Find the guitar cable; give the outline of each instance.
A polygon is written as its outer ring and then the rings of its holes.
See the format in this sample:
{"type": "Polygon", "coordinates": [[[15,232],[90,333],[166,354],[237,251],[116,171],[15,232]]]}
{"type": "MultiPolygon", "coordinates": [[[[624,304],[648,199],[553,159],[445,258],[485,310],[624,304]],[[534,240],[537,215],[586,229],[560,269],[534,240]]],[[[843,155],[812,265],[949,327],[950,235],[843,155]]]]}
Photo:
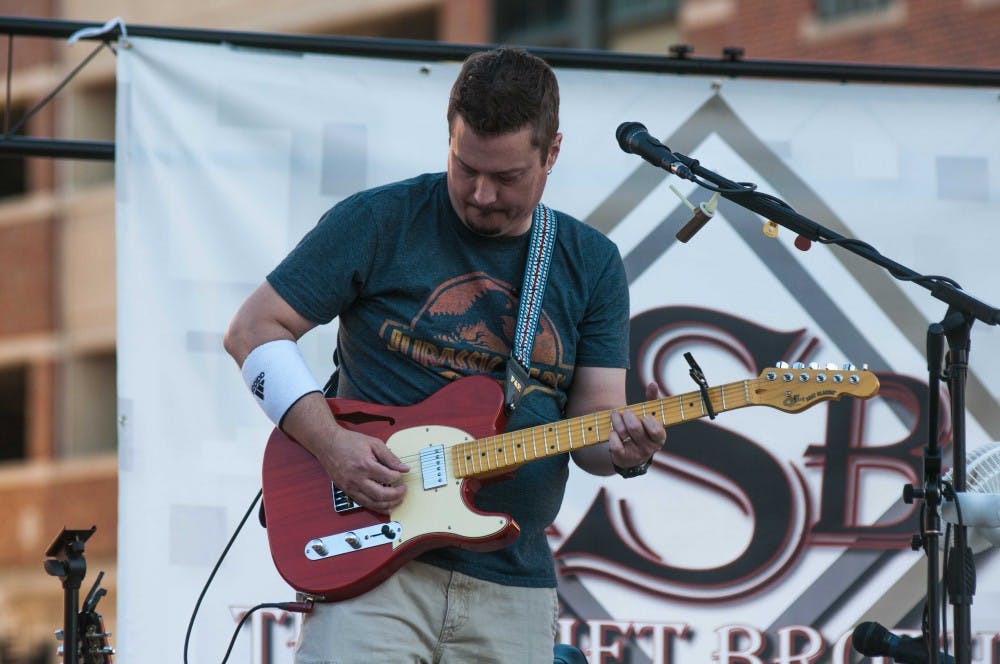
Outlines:
{"type": "MultiPolygon", "coordinates": [[[[191,615],[186,632],[183,653],[183,664],[188,664],[188,656],[189,644],[195,620],[202,602],[214,578],[235,541],[262,496],[262,488],[257,493],[246,512],[239,523],[212,570],[196,602],[191,615]]],[[[233,648],[240,631],[248,618],[259,609],[268,608],[274,608],[292,612],[307,613],[312,610],[313,604],[311,600],[302,601],[269,603],[258,604],[247,611],[237,625],[221,663],[226,664],[233,648]]]]}

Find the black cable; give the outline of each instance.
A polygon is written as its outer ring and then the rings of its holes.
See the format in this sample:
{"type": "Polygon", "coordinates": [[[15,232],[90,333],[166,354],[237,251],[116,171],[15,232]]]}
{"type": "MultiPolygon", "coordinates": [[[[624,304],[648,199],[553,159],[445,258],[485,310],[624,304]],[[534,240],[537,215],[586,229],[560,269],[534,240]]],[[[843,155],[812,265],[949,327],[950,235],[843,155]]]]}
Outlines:
{"type": "Polygon", "coordinates": [[[220,664],[226,664],[234,646],[237,638],[242,627],[250,616],[255,612],[263,608],[274,608],[282,610],[303,613],[311,612],[314,604],[310,598],[303,602],[292,602],[262,603],[253,607],[246,612],[237,625],[223,659],[220,664]]]}
{"type": "MultiPolygon", "coordinates": [[[[945,583],[941,604],[942,644],[944,654],[949,654],[949,647],[947,623],[948,613],[947,609],[949,593],[947,583],[945,583]]],[[[942,495],[955,503],[958,526],[964,525],[960,502],[952,484],[946,481],[942,483],[942,495]]],[[[946,526],[945,532],[943,568],[946,575],[949,568],[949,557],[950,543],[952,536],[952,525],[949,521],[946,526]]]]}
{"type": "MultiPolygon", "coordinates": [[[[195,619],[201,604],[208,589],[235,540],[253,511],[262,494],[262,488],[256,495],[247,511],[243,517],[223,551],[209,576],[198,598],[193,610],[187,629],[184,643],[183,658],[184,664],[188,664],[188,655],[189,643],[195,619]]],[[[252,609],[248,614],[257,609],[252,609]]],[[[230,649],[233,647],[231,642],[230,649]]],[[[228,650],[226,656],[228,659],[228,650]]],[[[241,621],[240,626],[244,623],[241,621]]]]}
{"type": "MultiPolygon", "coordinates": [[[[948,611],[947,611],[949,592],[947,583],[945,582],[942,594],[940,610],[941,612],[941,628],[942,650],[945,654],[949,654],[948,628],[948,611]]],[[[952,534],[952,523],[947,523],[945,527],[944,549],[943,568],[947,574],[949,563],[949,547],[952,534]]]]}

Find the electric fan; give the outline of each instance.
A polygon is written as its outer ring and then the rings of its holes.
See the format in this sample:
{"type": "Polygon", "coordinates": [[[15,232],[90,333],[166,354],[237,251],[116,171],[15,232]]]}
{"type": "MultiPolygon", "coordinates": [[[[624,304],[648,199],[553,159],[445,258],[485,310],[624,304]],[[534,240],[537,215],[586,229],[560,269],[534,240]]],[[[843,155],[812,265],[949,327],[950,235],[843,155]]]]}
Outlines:
{"type": "MultiPolygon", "coordinates": [[[[1000,442],[991,442],[977,448],[967,455],[967,484],[966,491],[955,494],[961,513],[961,523],[968,527],[968,543],[975,554],[994,546],[1000,546],[1000,442]]],[[[941,514],[945,521],[955,524],[959,523],[959,514],[954,501],[946,500],[942,506],[941,514]]],[[[951,481],[953,472],[951,469],[941,477],[945,481],[951,481]]]]}

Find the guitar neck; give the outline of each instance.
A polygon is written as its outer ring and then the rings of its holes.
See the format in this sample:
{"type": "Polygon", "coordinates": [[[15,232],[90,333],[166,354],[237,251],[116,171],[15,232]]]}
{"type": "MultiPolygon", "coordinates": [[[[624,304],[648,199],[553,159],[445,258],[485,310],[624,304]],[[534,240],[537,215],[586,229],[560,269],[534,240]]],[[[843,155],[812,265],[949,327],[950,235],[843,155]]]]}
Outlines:
{"type": "MultiPolygon", "coordinates": [[[[527,462],[568,452],[607,441],[612,430],[610,410],[453,445],[451,452],[456,477],[487,476],[507,472],[527,462]]],[[[649,415],[658,419],[666,426],[699,419],[708,415],[700,390],[627,406],[639,418],[649,415]]],[[[751,394],[758,379],[749,379],[708,388],[708,395],[714,412],[719,413],[752,405],[751,394]]]]}

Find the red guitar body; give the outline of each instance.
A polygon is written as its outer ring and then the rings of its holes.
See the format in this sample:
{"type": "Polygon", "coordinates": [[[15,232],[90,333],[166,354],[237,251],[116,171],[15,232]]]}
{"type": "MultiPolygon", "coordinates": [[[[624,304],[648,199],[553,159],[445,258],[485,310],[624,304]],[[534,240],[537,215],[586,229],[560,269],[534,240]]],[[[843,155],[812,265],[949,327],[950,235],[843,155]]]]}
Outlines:
{"type": "Polygon", "coordinates": [[[514,541],[520,529],[508,515],[481,513],[473,507],[473,497],[480,485],[479,479],[454,477],[448,445],[500,434],[505,423],[502,390],[496,381],[484,376],[470,376],[451,383],[421,403],[405,407],[386,407],[353,400],[327,399],[341,426],[382,439],[412,469],[405,476],[409,487],[403,504],[387,516],[358,507],[337,491],[319,462],[311,453],[276,428],[270,437],[264,454],[262,478],[269,547],[278,572],[295,589],[324,600],[338,600],[356,596],[376,586],[414,557],[433,548],[452,546],[475,550],[494,550],[514,541]],[[432,453],[437,446],[445,449],[427,464],[423,455],[432,453]],[[423,476],[436,464],[430,489],[423,476]]]}

